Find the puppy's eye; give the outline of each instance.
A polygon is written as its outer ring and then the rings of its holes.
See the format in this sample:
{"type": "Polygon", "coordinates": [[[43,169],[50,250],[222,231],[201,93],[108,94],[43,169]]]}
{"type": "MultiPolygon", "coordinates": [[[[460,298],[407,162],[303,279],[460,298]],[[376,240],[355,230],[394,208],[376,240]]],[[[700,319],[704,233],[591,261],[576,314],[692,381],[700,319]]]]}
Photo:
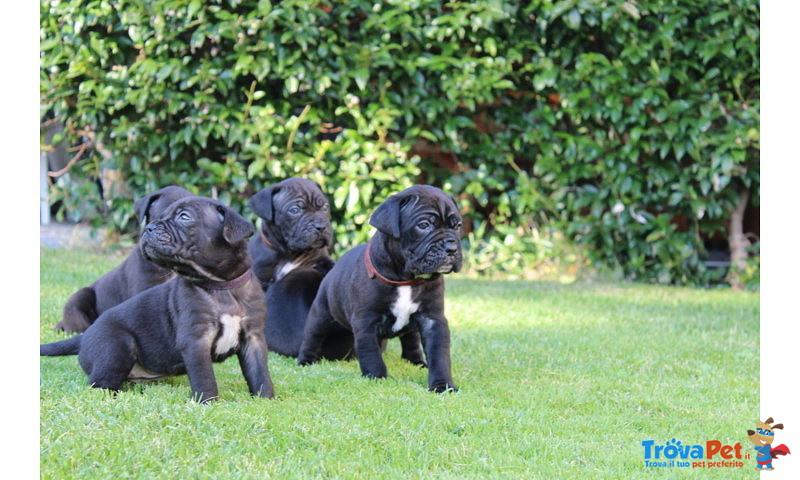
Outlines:
{"type": "Polygon", "coordinates": [[[289,208],[288,213],[292,215],[298,215],[300,212],[301,214],[301,208],[297,206],[291,206],[293,207],[289,208]]]}
{"type": "Polygon", "coordinates": [[[450,228],[459,230],[461,229],[463,224],[462,219],[458,217],[460,216],[455,215],[451,215],[447,217],[447,222],[450,228]]]}
{"type": "Polygon", "coordinates": [[[431,227],[431,223],[427,221],[421,221],[416,225],[418,229],[423,230],[427,230],[431,227]]]}
{"type": "Polygon", "coordinates": [[[328,203],[324,203],[321,207],[321,210],[324,211],[328,211],[329,209],[330,208],[328,203]]]}
{"type": "Polygon", "coordinates": [[[192,219],[191,215],[188,213],[184,211],[184,212],[179,213],[177,218],[182,221],[191,221],[192,219]]]}

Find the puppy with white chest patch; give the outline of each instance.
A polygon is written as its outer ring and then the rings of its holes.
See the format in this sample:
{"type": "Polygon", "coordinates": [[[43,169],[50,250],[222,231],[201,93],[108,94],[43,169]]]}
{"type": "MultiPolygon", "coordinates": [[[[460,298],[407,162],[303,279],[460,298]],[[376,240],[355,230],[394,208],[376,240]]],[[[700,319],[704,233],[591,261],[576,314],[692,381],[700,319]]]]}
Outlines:
{"type": "Polygon", "coordinates": [[[267,347],[263,332],[266,310],[263,293],[250,268],[247,240],[254,232],[252,225],[236,212],[212,199],[192,196],[176,201],[157,219],[146,226],[140,242],[141,251],[145,258],[178,274],[173,279],[145,291],[106,311],[82,334],[63,341],[40,346],[40,355],[48,356],[76,354],[93,387],[118,390],[126,380],[148,380],[187,373],[194,398],[204,403],[216,399],[218,391],[212,365],[236,353],[251,395],[272,398],[273,388],[267,365],[267,347]]]}
{"type": "Polygon", "coordinates": [[[439,392],[456,389],[451,375],[449,326],[444,315],[444,274],[458,271],[462,263],[460,236],[462,220],[454,198],[437,188],[426,185],[418,185],[391,196],[376,209],[369,222],[378,230],[368,244],[358,246],[344,254],[325,278],[311,308],[298,358],[300,366],[318,361],[320,347],[331,329],[341,325],[351,330],[355,338],[355,351],[363,376],[382,379],[388,375],[382,358],[381,341],[393,337],[400,337],[403,359],[425,367],[427,359],[429,390],[439,392]],[[420,350],[420,341],[425,352],[420,350]]]}
{"type": "MultiPolygon", "coordinates": [[[[300,178],[290,178],[264,188],[249,199],[248,207],[261,218],[261,232],[249,242],[249,251],[253,261],[253,270],[264,290],[269,315],[265,325],[265,333],[270,351],[292,357],[296,357],[301,343],[307,315],[322,280],[334,263],[327,252],[332,242],[329,203],[320,186],[312,181],[300,178]]],[[[342,327],[337,331],[333,331],[322,347],[322,357],[335,361],[351,356],[353,341],[352,334],[342,327]]]]}

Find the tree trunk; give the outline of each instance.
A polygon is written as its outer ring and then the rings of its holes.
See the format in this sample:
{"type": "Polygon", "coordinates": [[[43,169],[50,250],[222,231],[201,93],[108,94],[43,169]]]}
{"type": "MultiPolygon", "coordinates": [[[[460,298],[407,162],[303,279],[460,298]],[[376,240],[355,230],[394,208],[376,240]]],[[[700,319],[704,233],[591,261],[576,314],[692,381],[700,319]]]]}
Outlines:
{"type": "Polygon", "coordinates": [[[748,255],[747,250],[750,244],[743,231],[743,223],[745,210],[749,199],[749,192],[745,189],[739,192],[739,197],[737,205],[731,214],[729,228],[728,240],[729,244],[731,265],[728,275],[728,279],[733,289],[739,290],[744,286],[741,279],[741,275],[744,271],[746,267],[748,255]]]}

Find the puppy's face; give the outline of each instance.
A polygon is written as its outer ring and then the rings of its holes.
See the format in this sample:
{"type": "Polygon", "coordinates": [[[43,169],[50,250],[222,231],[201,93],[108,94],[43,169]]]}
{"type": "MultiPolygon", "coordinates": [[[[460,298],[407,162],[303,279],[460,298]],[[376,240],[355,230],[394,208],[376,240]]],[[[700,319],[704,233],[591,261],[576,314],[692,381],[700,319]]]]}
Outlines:
{"type": "Polygon", "coordinates": [[[134,205],[134,209],[139,223],[145,225],[157,218],[174,202],[182,198],[188,197],[193,195],[191,192],[183,188],[175,186],[167,186],[156,191],[136,201],[134,205]]]}
{"type": "Polygon", "coordinates": [[[248,203],[251,209],[262,218],[266,229],[270,231],[284,247],[293,252],[298,252],[327,247],[332,244],[332,231],[330,223],[330,211],[329,204],[319,185],[306,179],[292,178],[263,189],[251,198],[248,203]]]}
{"type": "Polygon", "coordinates": [[[222,281],[230,279],[231,272],[241,269],[242,262],[246,259],[246,241],[254,232],[252,225],[244,218],[231,209],[210,198],[198,197],[187,197],[173,203],[160,216],[145,227],[140,244],[141,252],[149,260],[189,278],[205,281],[222,281]]]}
{"type": "Polygon", "coordinates": [[[379,206],[371,217],[370,223],[380,231],[399,242],[401,254],[406,271],[416,276],[438,273],[444,274],[459,271],[463,260],[460,240],[462,223],[462,218],[454,198],[437,188],[426,185],[417,185],[392,196],[379,206]]]}

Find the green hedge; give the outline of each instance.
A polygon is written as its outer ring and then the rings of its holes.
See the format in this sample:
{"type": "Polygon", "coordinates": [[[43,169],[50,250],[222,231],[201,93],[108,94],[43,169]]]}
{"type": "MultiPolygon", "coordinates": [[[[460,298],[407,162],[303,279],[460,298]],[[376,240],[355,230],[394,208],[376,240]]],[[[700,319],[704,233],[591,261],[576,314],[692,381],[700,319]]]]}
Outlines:
{"type": "Polygon", "coordinates": [[[542,263],[555,253],[551,240],[561,234],[585,247],[590,259],[630,278],[671,283],[708,283],[712,278],[705,267],[702,238],[724,229],[740,190],[747,189],[756,204],[759,196],[759,13],[757,0],[620,2],[587,0],[514,2],[368,1],[125,1],[71,0],[41,3],[42,101],[46,111],[66,123],[71,146],[93,131],[95,151],[78,162],[55,188],[67,210],[112,221],[121,230],[134,230],[130,196],[92,200],[79,177],[98,176],[103,169],[118,169],[133,196],[174,182],[208,195],[215,187],[221,199],[243,210],[247,197],[265,185],[289,176],[305,176],[320,182],[333,199],[339,250],[366,239],[368,213],[387,195],[420,180],[452,190],[472,220],[469,238],[474,268],[514,272],[542,263]],[[416,156],[431,144],[442,156],[416,156]]]}

